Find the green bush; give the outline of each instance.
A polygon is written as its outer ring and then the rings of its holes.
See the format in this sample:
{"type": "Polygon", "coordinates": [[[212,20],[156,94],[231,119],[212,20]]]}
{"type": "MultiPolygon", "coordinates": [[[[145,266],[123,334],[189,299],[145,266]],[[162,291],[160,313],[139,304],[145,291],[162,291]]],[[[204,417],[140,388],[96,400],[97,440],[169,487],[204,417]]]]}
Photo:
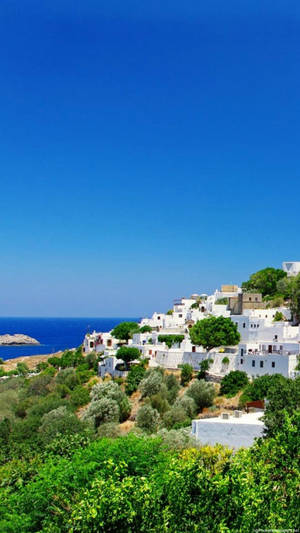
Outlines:
{"type": "Polygon", "coordinates": [[[111,422],[109,423],[105,423],[99,426],[97,434],[98,434],[98,437],[102,438],[106,437],[107,438],[116,438],[120,436],[120,429],[118,424],[111,422]]]}
{"type": "Polygon", "coordinates": [[[193,367],[190,365],[186,363],[181,365],[180,364],[181,372],[181,384],[182,386],[186,386],[191,380],[193,376],[193,367]]]}
{"type": "Polygon", "coordinates": [[[192,398],[194,401],[198,410],[202,410],[204,407],[208,407],[212,405],[215,397],[215,390],[214,386],[210,383],[206,382],[203,380],[196,380],[187,388],[186,395],[192,398]]]}
{"type": "Polygon", "coordinates": [[[170,407],[170,406],[167,400],[163,394],[159,393],[158,393],[150,397],[151,405],[152,407],[158,411],[160,415],[163,415],[170,407]]]}
{"type": "Polygon", "coordinates": [[[66,385],[69,389],[73,390],[76,386],[80,384],[80,381],[78,376],[73,368],[65,368],[58,373],[56,377],[56,383],[66,385]]]}
{"type": "Polygon", "coordinates": [[[184,335],[182,335],[160,334],[162,335],[158,335],[158,340],[160,343],[164,343],[168,346],[169,350],[173,345],[177,344],[181,344],[181,343],[184,339],[184,335]]]}
{"type": "Polygon", "coordinates": [[[29,373],[29,369],[26,363],[18,362],[16,368],[18,375],[25,376],[29,373]]]}
{"type": "Polygon", "coordinates": [[[148,433],[154,433],[157,429],[160,419],[159,412],[155,409],[153,409],[151,405],[146,404],[139,408],[137,414],[136,421],[136,425],[144,431],[148,433]]]}
{"type": "Polygon", "coordinates": [[[194,418],[197,412],[197,407],[195,402],[193,398],[185,394],[185,395],[180,398],[178,398],[174,404],[174,408],[179,409],[177,408],[184,409],[184,410],[188,418],[194,418]]]}
{"type": "Polygon", "coordinates": [[[66,385],[62,384],[58,384],[55,388],[54,392],[60,396],[62,398],[64,398],[68,396],[71,392],[71,391],[66,385]]]}
{"type": "Polygon", "coordinates": [[[116,354],[116,357],[123,360],[126,368],[128,368],[129,362],[140,359],[140,352],[138,348],[127,346],[123,346],[118,349],[118,350],[116,354]]]}
{"type": "Polygon", "coordinates": [[[86,405],[86,404],[90,402],[90,394],[88,390],[81,385],[79,385],[75,387],[75,389],[71,392],[70,399],[72,404],[75,408],[86,405]]]}
{"type": "Polygon", "coordinates": [[[143,326],[139,329],[139,333],[145,333],[150,332],[148,333],[152,332],[152,327],[149,326],[149,325],[145,325],[143,326]]]}
{"type": "Polygon", "coordinates": [[[40,375],[32,377],[28,382],[27,389],[27,393],[29,396],[33,395],[42,396],[47,395],[49,392],[49,386],[52,380],[52,376],[43,374],[40,374],[40,375]]]}
{"type": "Polygon", "coordinates": [[[170,410],[166,412],[163,418],[163,422],[165,426],[167,429],[171,429],[178,424],[190,424],[190,419],[187,415],[185,409],[182,407],[177,406],[176,408],[175,404],[170,410]]]}
{"type": "Polygon", "coordinates": [[[104,398],[108,398],[114,400],[117,404],[119,408],[119,417],[120,423],[127,419],[130,414],[131,406],[129,401],[126,395],[119,386],[116,382],[111,381],[107,383],[99,383],[94,386],[91,391],[91,397],[92,401],[96,401],[104,398]]]}
{"type": "Polygon", "coordinates": [[[247,376],[246,372],[241,371],[237,370],[238,371],[232,371],[230,372],[222,378],[221,382],[220,395],[229,395],[233,396],[245,387],[249,382],[248,376],[247,376]]]}
{"type": "Polygon", "coordinates": [[[140,363],[139,365],[133,365],[130,369],[127,376],[125,390],[126,394],[130,395],[137,390],[140,383],[144,377],[146,372],[144,363],[140,363]]]}
{"type": "Polygon", "coordinates": [[[156,394],[160,391],[162,385],[163,379],[163,377],[160,372],[155,371],[151,371],[140,383],[139,388],[142,394],[142,397],[148,397],[152,396],[156,394]]]}
{"type": "Polygon", "coordinates": [[[174,374],[169,374],[164,377],[164,382],[167,388],[167,393],[166,398],[169,404],[172,405],[175,401],[177,397],[178,393],[180,389],[180,386],[176,377],[174,374]]]}
{"type": "Polygon", "coordinates": [[[83,418],[83,420],[87,421],[92,423],[97,430],[100,424],[110,422],[118,422],[120,417],[120,410],[118,404],[115,400],[107,397],[102,397],[101,399],[92,401],[85,411],[83,418]]]}
{"type": "Polygon", "coordinates": [[[56,409],[49,412],[43,416],[39,430],[40,435],[42,440],[44,444],[48,444],[55,438],[60,434],[64,435],[82,432],[85,427],[79,419],[64,406],[61,406],[56,409]]]}
{"type": "Polygon", "coordinates": [[[49,364],[46,362],[39,362],[38,364],[37,362],[36,369],[39,372],[45,371],[44,370],[49,367],[49,364]]]}
{"type": "Polygon", "coordinates": [[[224,365],[228,365],[229,363],[230,362],[228,357],[226,355],[222,360],[222,364],[224,365]]]}

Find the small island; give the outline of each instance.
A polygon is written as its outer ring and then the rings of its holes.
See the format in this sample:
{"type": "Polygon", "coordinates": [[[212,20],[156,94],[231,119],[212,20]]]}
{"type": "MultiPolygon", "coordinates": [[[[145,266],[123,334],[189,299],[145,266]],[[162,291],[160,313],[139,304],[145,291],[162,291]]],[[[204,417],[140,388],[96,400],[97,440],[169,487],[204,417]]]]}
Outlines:
{"type": "Polygon", "coordinates": [[[0,345],[6,346],[21,345],[39,345],[40,343],[39,341],[27,335],[21,334],[13,334],[15,335],[7,334],[3,334],[5,335],[0,335],[0,345]]]}

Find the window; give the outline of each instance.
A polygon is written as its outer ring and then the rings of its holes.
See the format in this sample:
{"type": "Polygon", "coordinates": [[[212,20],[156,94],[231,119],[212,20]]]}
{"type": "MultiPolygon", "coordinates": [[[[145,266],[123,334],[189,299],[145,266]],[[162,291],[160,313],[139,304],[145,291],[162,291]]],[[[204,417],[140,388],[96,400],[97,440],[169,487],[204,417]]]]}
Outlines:
{"type": "Polygon", "coordinates": [[[94,342],[91,341],[90,344],[90,348],[93,348],[94,346],[94,342]]]}
{"type": "Polygon", "coordinates": [[[243,359],[241,359],[240,362],[241,366],[243,363],[243,359]]]}
{"type": "Polygon", "coordinates": [[[256,303],[258,300],[258,298],[256,296],[255,299],[256,303]]]}
{"type": "Polygon", "coordinates": [[[182,318],[182,314],[179,314],[179,318],[182,318]]]}
{"type": "Polygon", "coordinates": [[[249,303],[251,301],[251,297],[249,297],[249,303]]]}
{"type": "Polygon", "coordinates": [[[264,364],[264,362],[262,361],[260,361],[260,368],[263,368],[264,364]]]}
{"type": "Polygon", "coordinates": [[[241,348],[241,356],[243,356],[244,352],[244,348],[241,348]]]}
{"type": "Polygon", "coordinates": [[[274,340],[277,341],[278,339],[278,335],[274,335],[274,340]]]}
{"type": "Polygon", "coordinates": [[[255,360],[252,360],[252,367],[255,367],[255,360]]]}
{"type": "Polygon", "coordinates": [[[149,350],[149,355],[152,355],[152,350],[149,350]]]}
{"type": "Polygon", "coordinates": [[[159,321],[161,317],[159,316],[157,318],[159,321]]]}
{"type": "Polygon", "coordinates": [[[273,360],[272,364],[272,368],[275,368],[275,362],[273,360]]]}
{"type": "Polygon", "coordinates": [[[243,328],[245,328],[246,327],[246,323],[243,323],[243,328]]]}
{"type": "Polygon", "coordinates": [[[112,345],[112,340],[107,340],[107,345],[108,347],[112,345]]]}
{"type": "Polygon", "coordinates": [[[195,352],[196,350],[196,346],[192,346],[192,352],[195,352]]]}

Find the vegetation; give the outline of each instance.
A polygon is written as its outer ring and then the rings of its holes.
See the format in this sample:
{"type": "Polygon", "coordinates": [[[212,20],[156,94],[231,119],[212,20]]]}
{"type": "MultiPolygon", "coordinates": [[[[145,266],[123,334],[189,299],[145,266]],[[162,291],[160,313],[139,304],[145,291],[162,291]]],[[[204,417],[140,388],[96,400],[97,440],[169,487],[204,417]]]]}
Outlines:
{"type": "Polygon", "coordinates": [[[149,326],[149,325],[145,325],[140,328],[139,329],[139,333],[145,333],[150,332],[148,333],[152,332],[152,327],[149,326]]]}
{"type": "Polygon", "coordinates": [[[280,321],[284,321],[285,319],[285,318],[282,312],[277,311],[275,314],[273,321],[275,322],[280,321]]]}
{"type": "Polygon", "coordinates": [[[193,367],[190,365],[186,363],[181,365],[180,364],[181,372],[181,385],[186,386],[191,380],[193,376],[193,367]]]}
{"type": "MultiPolygon", "coordinates": [[[[266,436],[260,439],[249,449],[232,452],[221,446],[203,446],[188,435],[191,422],[205,407],[213,406],[216,393],[215,385],[195,378],[186,389],[181,388],[178,377],[159,368],[146,370],[144,361],[130,368],[126,380],[96,382],[97,354],[82,359],[78,350],[76,361],[67,354],[72,367],[55,366],[39,367],[39,374],[32,377],[25,375],[12,376],[0,382],[0,474],[1,484],[0,531],[5,533],[24,532],[115,532],[202,532],[207,533],[252,532],[257,529],[297,529],[299,522],[300,377],[292,381],[279,375],[258,378],[249,383],[241,373],[231,372],[221,386],[227,391],[242,390],[241,404],[253,399],[269,398],[265,416],[266,436]],[[131,401],[139,401],[134,429],[125,437],[120,423],[131,414],[131,401]],[[83,383],[81,375],[90,372],[89,381],[83,383]],[[128,396],[138,390],[130,401],[128,396]]],[[[128,424],[134,425],[134,410],[128,424]]]]}
{"type": "Polygon", "coordinates": [[[189,330],[190,337],[193,344],[197,345],[201,345],[207,350],[224,345],[235,345],[239,343],[240,337],[236,324],[229,318],[224,318],[223,316],[217,317],[212,316],[199,321],[189,330]]]}
{"type": "Polygon", "coordinates": [[[224,297],[219,299],[214,303],[217,305],[228,305],[229,301],[227,297],[224,297]]]}
{"type": "Polygon", "coordinates": [[[133,334],[138,332],[139,331],[139,327],[137,323],[135,322],[126,322],[126,321],[117,325],[112,331],[112,336],[120,340],[124,340],[124,341],[128,342],[129,339],[132,338],[133,334]]]}
{"type": "Polygon", "coordinates": [[[247,385],[249,382],[246,372],[241,371],[237,370],[238,371],[232,371],[223,377],[221,381],[221,387],[220,392],[222,395],[226,395],[233,396],[247,385]]]}
{"type": "Polygon", "coordinates": [[[166,313],[166,315],[173,315],[173,309],[169,309],[166,313]]]}
{"type": "Polygon", "coordinates": [[[200,379],[206,379],[208,370],[209,370],[211,363],[212,365],[213,360],[209,358],[210,359],[205,359],[201,361],[200,366],[200,370],[197,375],[197,378],[200,379]]]}
{"type": "Polygon", "coordinates": [[[300,322],[300,274],[298,274],[294,279],[291,286],[291,297],[290,306],[294,321],[298,323],[300,322]]]}
{"type": "Polygon", "coordinates": [[[261,293],[263,297],[268,296],[275,296],[278,292],[277,285],[279,281],[287,277],[287,274],[283,270],[270,267],[268,267],[251,275],[248,281],[242,283],[242,287],[244,291],[254,292],[261,293]]]}
{"type": "Polygon", "coordinates": [[[123,346],[118,349],[118,350],[116,354],[116,357],[123,360],[127,369],[130,361],[137,360],[140,358],[140,352],[138,348],[127,346],[123,346]]]}
{"type": "Polygon", "coordinates": [[[222,364],[225,365],[229,365],[229,361],[230,362],[228,357],[226,355],[222,360],[222,364]]]}
{"type": "Polygon", "coordinates": [[[184,339],[184,335],[176,335],[166,334],[164,335],[158,335],[158,341],[161,343],[165,343],[170,349],[173,345],[177,344],[181,344],[181,343],[184,339]]]}

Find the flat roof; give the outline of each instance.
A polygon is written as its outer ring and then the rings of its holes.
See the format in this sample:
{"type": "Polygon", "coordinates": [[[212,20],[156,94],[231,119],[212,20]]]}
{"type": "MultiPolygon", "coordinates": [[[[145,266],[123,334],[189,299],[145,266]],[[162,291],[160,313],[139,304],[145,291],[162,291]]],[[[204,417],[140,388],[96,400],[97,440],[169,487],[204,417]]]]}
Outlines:
{"type": "Polygon", "coordinates": [[[240,418],[233,416],[235,415],[230,415],[228,419],[224,419],[220,416],[218,417],[198,419],[193,420],[193,422],[201,423],[220,424],[248,424],[263,425],[261,418],[265,413],[262,411],[258,411],[251,413],[243,413],[240,418]]]}

